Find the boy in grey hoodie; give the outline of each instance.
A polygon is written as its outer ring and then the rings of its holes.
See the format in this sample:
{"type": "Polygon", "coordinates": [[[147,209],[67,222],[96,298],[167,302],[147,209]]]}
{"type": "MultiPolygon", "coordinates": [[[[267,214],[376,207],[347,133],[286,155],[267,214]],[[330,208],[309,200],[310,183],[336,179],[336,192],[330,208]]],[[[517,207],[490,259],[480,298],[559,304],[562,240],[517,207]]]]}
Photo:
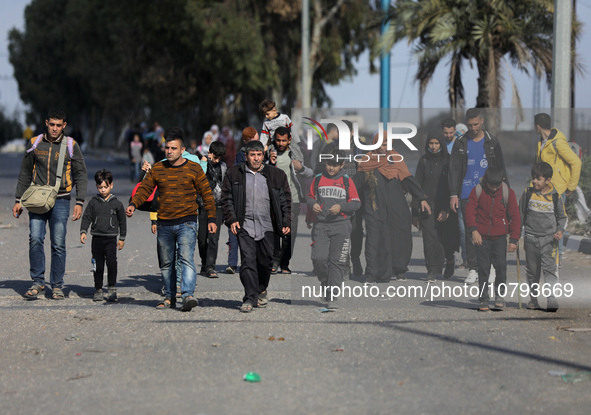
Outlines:
{"type": "Polygon", "coordinates": [[[325,172],[316,176],[312,182],[308,196],[308,205],[315,215],[312,233],[312,258],[314,270],[320,282],[328,302],[328,308],[337,308],[335,303],[336,298],[332,296],[331,287],[340,286],[343,282],[346,269],[349,264],[350,241],[352,228],[350,217],[360,208],[361,204],[354,182],[341,171],[344,166],[346,155],[342,150],[334,149],[331,153],[333,157],[325,163],[325,172]]]}
{"type": "Polygon", "coordinates": [[[528,309],[540,309],[538,298],[541,292],[550,293],[547,297],[547,310],[551,312],[557,311],[558,303],[554,295],[554,287],[558,282],[558,271],[557,267],[558,251],[558,242],[562,237],[567,221],[563,203],[551,182],[553,171],[552,167],[545,161],[534,165],[531,170],[532,186],[525,190],[520,202],[520,211],[523,225],[525,229],[524,246],[526,257],[526,270],[531,299],[527,306],[528,309]],[[544,284],[540,287],[540,279],[543,272],[544,278],[544,284]]]}
{"type": "Polygon", "coordinates": [[[84,212],[81,223],[80,236],[81,243],[85,244],[86,240],[88,227],[92,225],[91,230],[93,237],[91,246],[93,262],[95,287],[94,301],[103,301],[103,277],[105,261],[107,265],[108,275],[108,294],[107,301],[114,302],[117,298],[116,290],[117,268],[117,249],[122,250],[126,234],[126,215],[123,205],[111,192],[113,185],[113,177],[111,172],[104,169],[96,172],[95,178],[98,194],[91,199],[84,212]]]}

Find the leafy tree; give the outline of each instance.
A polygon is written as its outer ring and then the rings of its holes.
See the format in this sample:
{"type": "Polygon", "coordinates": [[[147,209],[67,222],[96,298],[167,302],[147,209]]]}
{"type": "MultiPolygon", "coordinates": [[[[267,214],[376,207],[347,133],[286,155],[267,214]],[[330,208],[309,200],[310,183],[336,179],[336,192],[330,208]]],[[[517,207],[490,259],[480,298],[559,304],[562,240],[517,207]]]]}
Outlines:
{"type": "MultiPolygon", "coordinates": [[[[41,122],[48,108],[61,107],[68,113],[69,122],[79,124],[91,134],[91,143],[106,145],[113,144],[121,126],[145,117],[156,119],[163,125],[177,124],[190,131],[207,129],[214,122],[244,125],[251,118],[261,119],[255,111],[262,98],[273,96],[286,110],[296,105],[299,90],[301,61],[301,5],[299,0],[125,0],[90,0],[82,2],[71,0],[33,0],[25,9],[25,30],[11,29],[9,36],[10,60],[14,67],[21,97],[31,108],[36,122],[41,122]]],[[[369,43],[372,34],[364,28],[373,11],[372,6],[363,0],[312,0],[315,36],[313,44],[314,96],[318,104],[328,102],[323,85],[337,83],[344,77],[354,74],[353,61],[369,43]]]]}
{"type": "Polygon", "coordinates": [[[67,42],[65,28],[67,24],[64,19],[68,3],[60,0],[35,0],[25,8],[25,29],[23,33],[13,28],[9,33],[9,51],[10,61],[14,68],[14,74],[19,86],[19,91],[21,99],[32,107],[33,121],[39,124],[43,119],[49,108],[59,107],[71,114],[75,109],[84,108],[88,105],[88,90],[79,79],[70,75],[68,69],[69,57],[66,48],[67,42]]]}
{"type": "Polygon", "coordinates": [[[23,135],[23,131],[22,126],[19,121],[15,117],[14,119],[6,116],[2,108],[0,108],[0,145],[12,139],[22,137],[23,135]]]}
{"type": "MultiPolygon", "coordinates": [[[[446,58],[449,63],[449,101],[452,108],[464,107],[464,86],[462,80],[462,68],[465,63],[475,64],[478,71],[478,92],[476,107],[499,108],[504,88],[504,65],[512,83],[515,105],[521,107],[517,88],[513,81],[507,61],[514,67],[528,74],[532,72],[539,76],[545,75],[549,87],[551,80],[552,58],[553,0],[399,0],[387,13],[391,23],[390,29],[383,37],[381,47],[390,48],[393,43],[405,39],[414,44],[414,52],[418,59],[419,68],[416,77],[422,93],[431,80],[437,66],[446,58]]],[[[575,20],[573,26],[573,35],[578,36],[580,24],[575,20]]]]}

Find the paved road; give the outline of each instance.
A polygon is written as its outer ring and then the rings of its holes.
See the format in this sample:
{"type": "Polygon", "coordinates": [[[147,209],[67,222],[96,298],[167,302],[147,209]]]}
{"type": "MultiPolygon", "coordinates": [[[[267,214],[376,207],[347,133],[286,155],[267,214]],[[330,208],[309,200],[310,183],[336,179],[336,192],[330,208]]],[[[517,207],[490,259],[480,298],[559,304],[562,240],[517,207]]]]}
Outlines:
{"type": "MultiPolygon", "coordinates": [[[[293,413],[300,414],[350,413],[395,414],[589,413],[589,381],[573,384],[548,374],[550,370],[577,373],[591,370],[591,332],[568,332],[557,327],[591,328],[588,273],[591,258],[570,251],[561,272],[561,284],[573,283],[574,296],[560,299],[562,308],[556,313],[518,309],[515,295],[502,312],[477,313],[477,300],[462,295],[436,299],[407,297],[358,300],[336,312],[320,313],[322,302],[299,296],[301,285],[316,285],[309,260],[308,231],[300,228],[291,277],[273,276],[269,291],[272,298],[268,308],[247,315],[238,313],[242,290],[238,276],[221,274],[219,279],[198,278],[199,307],[187,314],[176,310],[155,311],[160,287],[155,238],[149,231],[148,214],[138,212],[130,221],[130,231],[124,250],[119,253],[120,301],[116,304],[92,303],[93,286],[90,271],[90,248],[78,243],[79,222],[69,224],[66,300],[58,302],[45,298],[28,303],[21,296],[31,283],[28,274],[27,215],[16,221],[10,215],[20,156],[0,155],[0,227],[0,409],[6,414],[159,414],[166,413],[209,414],[252,413],[263,414],[293,413]],[[260,373],[262,381],[253,385],[241,380],[248,371],[260,373]]],[[[103,166],[115,172],[115,195],[128,195],[131,189],[126,166],[114,159],[88,157],[89,176],[103,166]]],[[[416,234],[408,282],[390,285],[426,288],[421,238],[416,234]]],[[[437,282],[434,286],[461,289],[465,271],[447,283],[437,282]]],[[[515,255],[509,255],[509,282],[517,282],[515,255]]],[[[226,252],[220,252],[220,271],[225,264],[226,252]]],[[[360,282],[352,281],[347,284],[362,287],[360,282]]]]}

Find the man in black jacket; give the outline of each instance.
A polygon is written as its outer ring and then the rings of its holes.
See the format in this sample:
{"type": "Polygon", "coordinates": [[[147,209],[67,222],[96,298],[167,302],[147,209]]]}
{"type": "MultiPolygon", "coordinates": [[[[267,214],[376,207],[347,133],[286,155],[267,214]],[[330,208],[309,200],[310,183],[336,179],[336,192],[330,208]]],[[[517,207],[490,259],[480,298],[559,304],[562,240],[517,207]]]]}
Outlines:
{"type": "Polygon", "coordinates": [[[271,273],[274,243],[274,234],[286,235],[290,232],[291,196],[286,174],[276,167],[263,164],[264,156],[264,147],[260,141],[251,141],[245,146],[246,162],[234,166],[228,170],[223,182],[221,201],[225,223],[238,238],[242,261],[240,268],[240,278],[245,290],[241,312],[251,312],[254,305],[263,308],[267,305],[267,288],[271,273]]]}
{"type": "MultiPolygon", "coordinates": [[[[501,169],[505,178],[507,177],[501,147],[497,138],[491,135],[483,127],[484,121],[483,110],[479,108],[472,108],[466,111],[466,120],[468,127],[468,132],[456,139],[450,156],[448,177],[450,196],[450,207],[456,213],[459,207],[464,215],[470,192],[479,182],[487,168],[491,167],[501,169]]],[[[467,260],[470,271],[464,283],[472,284],[476,282],[477,272],[478,267],[476,249],[465,227],[467,260]]]]}

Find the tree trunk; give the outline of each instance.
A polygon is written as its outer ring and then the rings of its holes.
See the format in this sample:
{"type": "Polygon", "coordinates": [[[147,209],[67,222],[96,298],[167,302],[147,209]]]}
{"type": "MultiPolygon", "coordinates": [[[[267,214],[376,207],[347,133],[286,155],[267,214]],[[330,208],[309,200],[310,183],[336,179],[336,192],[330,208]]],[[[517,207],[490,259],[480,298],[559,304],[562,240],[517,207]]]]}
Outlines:
{"type": "Polygon", "coordinates": [[[478,74],[479,74],[477,82],[478,88],[478,93],[476,101],[476,108],[486,108],[490,106],[489,90],[487,86],[487,79],[488,67],[487,62],[480,60],[477,63],[478,74]]]}
{"type": "Polygon", "coordinates": [[[499,80],[500,74],[499,69],[500,57],[495,54],[492,50],[487,59],[480,59],[477,65],[479,74],[478,83],[478,95],[476,105],[479,108],[486,108],[485,123],[484,128],[492,134],[497,135],[500,129],[501,122],[499,109],[501,105],[500,101],[501,95],[501,88],[499,80]]]}

